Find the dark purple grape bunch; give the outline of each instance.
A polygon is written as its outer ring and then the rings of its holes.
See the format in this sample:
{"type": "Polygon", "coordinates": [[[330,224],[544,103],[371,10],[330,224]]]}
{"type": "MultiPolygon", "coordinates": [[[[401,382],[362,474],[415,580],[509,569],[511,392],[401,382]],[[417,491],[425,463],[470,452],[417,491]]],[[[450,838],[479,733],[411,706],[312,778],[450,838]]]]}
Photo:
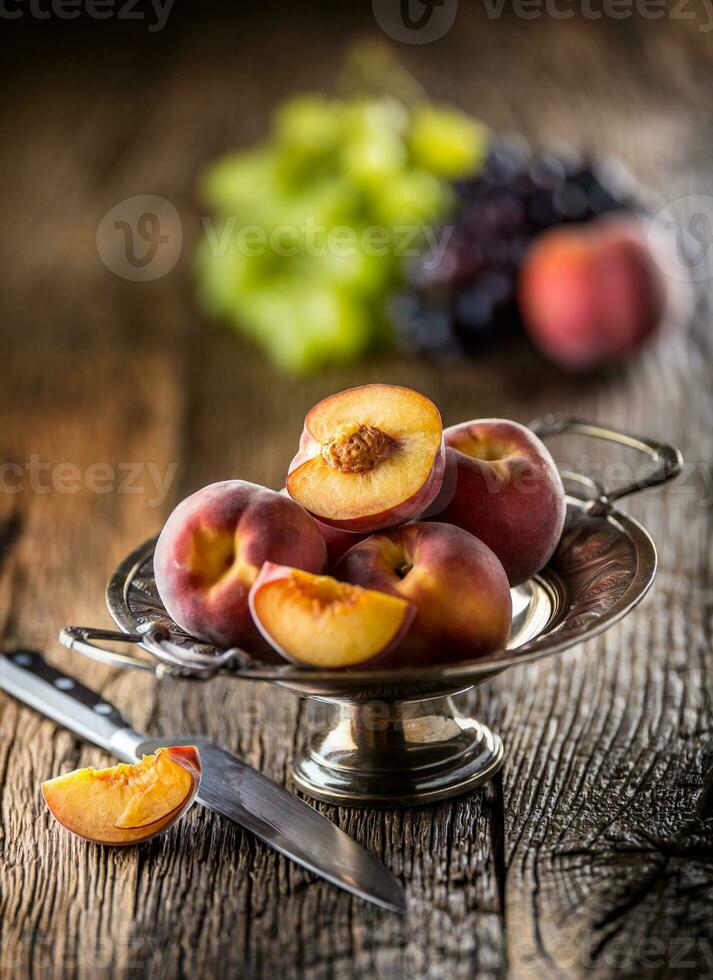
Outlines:
{"type": "Polygon", "coordinates": [[[412,262],[406,270],[406,290],[393,301],[392,312],[400,347],[409,351],[435,355],[459,353],[477,354],[522,330],[518,306],[518,280],[524,254],[535,237],[543,231],[562,224],[586,222],[615,211],[635,207],[628,193],[615,187],[601,165],[550,153],[533,154],[526,142],[512,137],[494,140],[481,171],[477,175],[454,184],[457,202],[451,221],[437,230],[435,247],[412,262]]]}

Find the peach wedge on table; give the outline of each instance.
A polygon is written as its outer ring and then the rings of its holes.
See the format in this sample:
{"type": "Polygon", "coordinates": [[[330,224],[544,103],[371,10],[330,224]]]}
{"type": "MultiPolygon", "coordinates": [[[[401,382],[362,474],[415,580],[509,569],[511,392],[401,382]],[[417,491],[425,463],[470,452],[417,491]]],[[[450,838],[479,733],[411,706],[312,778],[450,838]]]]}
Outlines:
{"type": "Polygon", "coordinates": [[[443,477],[445,455],[440,414],[431,401],[424,396],[407,388],[383,384],[374,384],[344,391],[320,401],[307,415],[299,449],[289,468],[287,487],[289,495],[321,522],[346,531],[367,532],[408,521],[422,514],[439,492],[443,477]]]}
{"type": "Polygon", "coordinates": [[[157,589],[169,614],[176,623],[193,636],[223,647],[238,646],[252,651],[262,646],[262,640],[252,620],[248,605],[249,592],[265,560],[288,564],[316,573],[324,572],[327,558],[325,542],[313,518],[286,495],[241,480],[232,480],[209,485],[186,499],[171,514],[160,536],[155,550],[154,565],[157,589]]]}
{"type": "Polygon", "coordinates": [[[190,808],[197,794],[201,775],[199,752],[193,746],[177,746],[159,749],[136,764],[120,764],[110,768],[98,770],[92,767],[74,771],[43,782],[42,791],[46,804],[59,824],[71,833],[98,844],[125,845],[141,843],[168,829],[190,808]]]}
{"type": "Polygon", "coordinates": [[[266,640],[287,659],[301,665],[319,668],[346,668],[371,663],[388,653],[406,634],[415,614],[415,608],[407,600],[345,583],[328,576],[317,576],[294,568],[266,563],[250,592],[250,605],[254,619],[266,640]]]}

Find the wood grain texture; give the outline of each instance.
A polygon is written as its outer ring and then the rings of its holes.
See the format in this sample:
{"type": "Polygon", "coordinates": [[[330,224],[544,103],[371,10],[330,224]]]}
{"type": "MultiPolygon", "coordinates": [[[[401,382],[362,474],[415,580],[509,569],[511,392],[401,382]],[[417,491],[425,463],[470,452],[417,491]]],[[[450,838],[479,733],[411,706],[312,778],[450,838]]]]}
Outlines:
{"type": "MultiPolygon", "coordinates": [[[[503,773],[481,792],[435,807],[378,813],[321,808],[404,880],[411,908],[402,919],[365,906],[284,860],[223,819],[195,810],[167,835],[138,849],[107,851],[75,841],[52,824],[39,798],[39,780],[71,767],[106,764],[106,757],[0,695],[0,973],[9,977],[374,977],[378,978],[713,977],[713,742],[711,731],[712,486],[713,435],[711,311],[703,289],[691,329],[671,331],[625,373],[586,381],[565,379],[526,354],[448,367],[387,359],[297,382],[286,380],[226,331],[200,321],[190,291],[190,245],[200,225],[192,186],[203,163],[220,151],[261,136],[270,106],[297,87],[331,87],[349,39],[375,33],[368,5],[277,8],[273,20],[256,5],[237,20],[175,18],[163,35],[94,33],[91,45],[66,31],[56,46],[42,37],[6,62],[8,101],[1,110],[0,191],[7,230],[0,301],[0,458],[27,467],[36,456],[50,481],[67,462],[84,477],[92,464],[143,464],[143,492],[63,492],[62,485],[0,494],[0,625],[3,646],[33,645],[104,693],[150,734],[191,729],[209,734],[279,781],[288,783],[291,758],[315,722],[314,709],[275,689],[216,681],[205,687],[122,674],[59,650],[55,634],[65,622],[109,625],[101,594],[109,572],[132,546],[158,529],[174,501],[208,481],[232,475],[280,486],[307,408],[330,391],[375,379],[412,385],[437,400],[448,424],[479,415],[506,415],[525,421],[547,410],[565,410],[667,439],[680,446],[692,467],[684,482],[625,504],[654,534],[661,560],[657,585],[642,607],[599,640],[551,660],[511,671],[463,700],[503,735],[509,754],[503,773]],[[187,244],[177,270],[156,283],[132,284],[113,277],[96,258],[97,221],[118,200],[137,193],[160,193],[177,204],[187,244]],[[176,464],[169,495],[158,503],[146,466],[164,475],[176,464]]],[[[488,20],[480,7],[462,5],[457,28],[436,44],[397,51],[433,96],[452,99],[500,129],[519,129],[541,144],[566,141],[615,153],[664,200],[710,191],[712,42],[691,21],[488,20]]],[[[581,461],[580,444],[560,447],[581,461]]]]}

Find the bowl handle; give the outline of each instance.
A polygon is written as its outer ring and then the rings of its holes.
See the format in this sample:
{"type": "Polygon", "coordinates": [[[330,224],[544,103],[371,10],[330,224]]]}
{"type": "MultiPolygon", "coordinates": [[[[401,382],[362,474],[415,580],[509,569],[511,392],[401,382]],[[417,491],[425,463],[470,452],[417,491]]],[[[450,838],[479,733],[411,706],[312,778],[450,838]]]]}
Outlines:
{"type": "Polygon", "coordinates": [[[116,667],[149,670],[153,672],[208,680],[232,661],[248,660],[247,655],[235,648],[218,654],[204,654],[195,649],[178,645],[172,641],[170,624],[148,623],[141,632],[127,633],[89,627],[67,626],[60,631],[59,640],[61,644],[90,658],[116,667]],[[98,641],[139,645],[160,662],[156,664],[136,655],[119,653],[103,646],[98,641]]]}
{"type": "Polygon", "coordinates": [[[636,450],[648,456],[653,464],[651,471],[639,479],[624,484],[620,487],[611,489],[597,485],[600,491],[599,502],[605,505],[629,495],[666,483],[676,477],[682,471],[683,457],[679,450],[672,446],[626,432],[615,428],[584,421],[564,414],[549,414],[543,417],[530,422],[529,427],[535,434],[544,439],[550,436],[568,433],[578,434],[603,439],[636,450]]]}
{"type": "Polygon", "coordinates": [[[68,626],[60,631],[59,642],[64,646],[94,660],[119,667],[154,671],[153,664],[132,654],[123,654],[104,647],[97,643],[99,640],[132,644],[140,644],[143,638],[139,633],[122,633],[115,631],[88,627],[68,626]]]}

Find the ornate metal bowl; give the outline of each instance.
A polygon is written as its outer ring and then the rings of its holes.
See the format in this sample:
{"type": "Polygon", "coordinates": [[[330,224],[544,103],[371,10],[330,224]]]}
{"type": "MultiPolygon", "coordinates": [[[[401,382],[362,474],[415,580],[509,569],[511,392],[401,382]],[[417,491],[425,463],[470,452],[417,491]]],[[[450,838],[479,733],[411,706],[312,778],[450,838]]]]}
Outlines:
{"type": "Polygon", "coordinates": [[[614,508],[614,500],[670,480],[679,472],[683,460],[676,449],[616,430],[561,416],[549,416],[530,425],[543,438],[568,431],[601,438],[647,453],[653,465],[645,477],[610,492],[587,477],[574,473],[562,473],[567,491],[567,521],[558,548],[545,570],[512,591],[513,624],[507,648],[483,659],[418,669],[328,671],[254,659],[239,649],[222,650],[193,639],[168,618],[155,586],[152,563],[155,538],[141,545],[120,564],[106,588],[109,610],[121,632],[67,626],[60,634],[61,643],[87,656],[116,665],[205,680],[220,675],[246,680],[273,682],[301,696],[317,698],[330,704],[331,723],[314,737],[293,765],[295,783],[308,795],[342,805],[391,805],[424,803],[460,794],[489,778],[501,767],[504,753],[501,739],[478,721],[460,714],[450,698],[510,667],[559,652],[602,633],[637,605],[651,586],[656,570],[656,549],[650,536],[639,523],[614,508]],[[141,647],[142,655],[120,653],[99,644],[118,640],[141,647]]]}

